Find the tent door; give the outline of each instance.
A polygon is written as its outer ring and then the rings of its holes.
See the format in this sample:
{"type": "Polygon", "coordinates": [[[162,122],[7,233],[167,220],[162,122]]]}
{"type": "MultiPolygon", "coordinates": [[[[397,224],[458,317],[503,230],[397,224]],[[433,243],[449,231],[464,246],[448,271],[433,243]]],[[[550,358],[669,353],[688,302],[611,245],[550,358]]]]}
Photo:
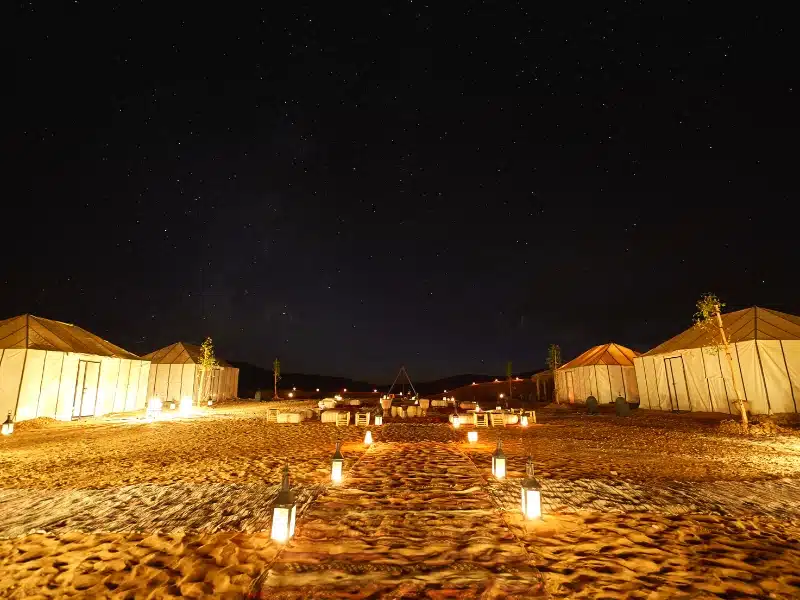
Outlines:
{"type": "Polygon", "coordinates": [[[681,410],[690,412],[691,408],[688,397],[688,390],[686,381],[683,361],[682,357],[665,358],[665,367],[667,382],[667,386],[670,396],[671,408],[675,411],[681,410]]]}
{"type": "Polygon", "coordinates": [[[572,372],[568,372],[564,375],[566,375],[566,379],[568,399],[570,403],[574,403],[575,401],[574,381],[572,372]]]}
{"type": "Polygon", "coordinates": [[[95,414],[97,396],[99,383],[100,362],[79,360],[77,382],[73,407],[73,418],[78,418],[84,416],[91,416],[95,414]]]}

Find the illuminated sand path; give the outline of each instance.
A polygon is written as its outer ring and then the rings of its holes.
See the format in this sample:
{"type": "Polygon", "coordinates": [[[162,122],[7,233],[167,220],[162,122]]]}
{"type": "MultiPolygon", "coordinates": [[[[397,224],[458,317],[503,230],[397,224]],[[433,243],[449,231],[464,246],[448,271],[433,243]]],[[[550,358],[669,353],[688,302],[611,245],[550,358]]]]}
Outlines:
{"type": "Polygon", "coordinates": [[[328,488],[303,515],[295,535],[275,561],[261,583],[262,598],[280,592],[280,598],[380,598],[394,593],[397,597],[443,598],[512,597],[527,598],[543,595],[543,579],[520,541],[513,535],[486,490],[486,483],[470,460],[453,444],[423,442],[415,443],[376,443],[365,453],[340,486],[328,488]]]}

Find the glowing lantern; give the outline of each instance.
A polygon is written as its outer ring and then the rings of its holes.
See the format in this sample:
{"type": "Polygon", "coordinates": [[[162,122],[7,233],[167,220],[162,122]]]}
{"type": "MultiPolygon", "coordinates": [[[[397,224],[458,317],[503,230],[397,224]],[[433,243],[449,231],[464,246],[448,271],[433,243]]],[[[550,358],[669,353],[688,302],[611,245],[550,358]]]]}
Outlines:
{"type": "Polygon", "coordinates": [[[528,425],[528,419],[527,415],[523,415],[520,420],[520,423],[521,427],[527,427],[528,425]]]}
{"type": "Polygon", "coordinates": [[[375,390],[374,388],[373,393],[377,393],[378,392],[376,388],[375,390]]]}
{"type": "Polygon", "coordinates": [[[346,393],[347,391],[346,387],[345,389],[344,387],[343,392],[346,393]]]}
{"type": "Polygon", "coordinates": [[[506,472],[506,458],[502,449],[502,440],[498,440],[496,449],[492,456],[492,474],[498,479],[504,479],[506,472]]]}
{"type": "Polygon", "coordinates": [[[179,412],[181,416],[186,417],[190,416],[192,409],[192,396],[183,396],[180,402],[179,412]]]}
{"type": "Polygon", "coordinates": [[[379,406],[375,414],[374,419],[374,423],[377,427],[378,426],[382,425],[383,421],[383,411],[381,406],[379,406]]]}
{"type": "Polygon", "coordinates": [[[320,392],[320,388],[316,388],[316,391],[317,393],[320,392]]]}
{"type": "Polygon", "coordinates": [[[504,398],[504,394],[502,392],[500,395],[499,393],[499,398],[502,399],[504,398]]]}
{"type": "Polygon", "coordinates": [[[498,411],[502,411],[502,407],[498,405],[497,407],[496,405],[496,410],[498,411]]]}
{"type": "Polygon", "coordinates": [[[9,411],[6,419],[3,423],[1,429],[2,435],[11,435],[14,430],[14,423],[11,416],[11,411],[9,411]]]}
{"type": "Polygon", "coordinates": [[[296,391],[296,387],[293,387],[292,390],[295,391],[296,391]]]}
{"type": "Polygon", "coordinates": [[[447,393],[447,391],[445,388],[444,393],[447,393]]]}
{"type": "Polygon", "coordinates": [[[341,441],[337,441],[335,452],[332,459],[331,472],[331,481],[335,483],[341,482],[342,478],[344,460],[340,450],[341,445],[341,441]]]}
{"type": "Polygon", "coordinates": [[[271,534],[271,538],[277,542],[284,543],[288,541],[294,534],[296,509],[294,495],[289,486],[289,470],[288,464],[284,466],[281,489],[273,506],[273,513],[271,534]]]}
{"type": "Polygon", "coordinates": [[[476,382],[472,382],[473,387],[475,385],[477,385],[476,382]]]}
{"type": "Polygon", "coordinates": [[[212,406],[213,402],[210,398],[207,402],[207,404],[209,407],[212,406]]]}
{"type": "Polygon", "coordinates": [[[367,430],[365,436],[364,441],[364,445],[369,446],[373,443],[373,441],[371,431],[367,430]]]}
{"type": "Polygon", "coordinates": [[[294,395],[293,392],[289,392],[288,395],[289,398],[293,398],[294,395]]]}
{"type": "Polygon", "coordinates": [[[478,432],[476,431],[469,431],[467,436],[470,443],[474,443],[478,441],[478,432]]]}
{"type": "Polygon", "coordinates": [[[521,485],[521,509],[525,518],[531,520],[541,518],[541,489],[540,485],[534,476],[534,468],[532,459],[529,456],[526,468],[526,476],[521,485]]]}
{"type": "Polygon", "coordinates": [[[176,404],[173,399],[173,401],[170,402],[170,410],[175,410],[176,408],[176,404]]]}

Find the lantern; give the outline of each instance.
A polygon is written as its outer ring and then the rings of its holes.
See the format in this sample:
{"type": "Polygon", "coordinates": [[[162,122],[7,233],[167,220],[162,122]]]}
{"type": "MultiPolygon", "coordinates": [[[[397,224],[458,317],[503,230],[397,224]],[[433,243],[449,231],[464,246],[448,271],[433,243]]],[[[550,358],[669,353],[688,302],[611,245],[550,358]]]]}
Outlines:
{"type": "Polygon", "coordinates": [[[502,407],[498,405],[497,407],[496,405],[496,411],[501,411],[502,409],[502,407]]]}
{"type": "Polygon", "coordinates": [[[170,402],[170,410],[175,410],[176,408],[176,404],[173,399],[173,401],[170,402]]]}
{"type": "Polygon", "coordinates": [[[370,446],[373,442],[372,435],[370,430],[367,430],[365,436],[364,441],[364,445],[366,446],[370,446]]]}
{"type": "Polygon", "coordinates": [[[534,476],[534,468],[532,459],[529,456],[526,468],[526,476],[521,485],[521,509],[524,517],[529,520],[537,519],[541,518],[541,489],[540,485],[534,476]]]}
{"type": "Polygon", "coordinates": [[[289,471],[287,463],[283,470],[281,489],[277,497],[273,506],[273,513],[271,534],[271,538],[277,542],[284,543],[288,541],[294,534],[296,509],[294,495],[289,486],[289,471]]]}
{"type": "Polygon", "coordinates": [[[492,474],[498,479],[504,479],[506,472],[506,458],[502,449],[502,440],[498,440],[496,449],[492,456],[492,474]]]}
{"type": "Polygon", "coordinates": [[[316,392],[318,393],[320,392],[320,388],[316,388],[316,392]]]}
{"type": "Polygon", "coordinates": [[[3,422],[1,430],[2,435],[11,435],[14,430],[14,422],[11,416],[11,411],[8,411],[7,419],[3,422]]]}
{"type": "Polygon", "coordinates": [[[460,428],[460,418],[458,414],[457,413],[453,415],[452,424],[454,429],[456,429],[460,428]]]}
{"type": "Polygon", "coordinates": [[[340,450],[341,445],[341,441],[337,441],[335,452],[332,459],[331,470],[331,481],[334,483],[338,483],[342,481],[343,465],[344,460],[340,450]]]}
{"type": "Polygon", "coordinates": [[[289,398],[293,398],[294,395],[293,392],[289,392],[288,395],[289,398]]]}
{"type": "Polygon", "coordinates": [[[381,406],[378,406],[374,418],[374,423],[377,427],[378,426],[382,425],[383,419],[383,410],[381,406]]]}
{"type": "Polygon", "coordinates": [[[520,421],[520,425],[523,427],[527,427],[528,425],[528,419],[527,415],[522,415],[520,421]]]}
{"type": "Polygon", "coordinates": [[[469,431],[467,437],[469,442],[473,443],[477,442],[478,438],[478,432],[476,431],[469,431]]]}

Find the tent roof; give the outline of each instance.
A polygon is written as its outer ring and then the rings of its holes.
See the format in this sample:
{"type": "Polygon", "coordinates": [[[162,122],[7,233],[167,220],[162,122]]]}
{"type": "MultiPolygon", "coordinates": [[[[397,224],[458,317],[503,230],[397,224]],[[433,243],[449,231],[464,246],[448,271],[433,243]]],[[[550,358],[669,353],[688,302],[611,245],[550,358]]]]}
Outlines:
{"type": "MultiPolygon", "coordinates": [[[[177,342],[148,354],[142,357],[148,360],[155,364],[200,364],[202,352],[201,346],[182,342],[177,342]]],[[[218,365],[224,367],[231,367],[229,363],[217,357],[218,365]]]]}
{"type": "Polygon", "coordinates": [[[609,343],[600,345],[591,348],[572,360],[563,365],[560,369],[567,369],[584,366],[595,365],[604,365],[633,366],[633,358],[640,355],[633,350],[615,343],[609,343]]]}
{"type": "Polygon", "coordinates": [[[90,354],[98,356],[105,356],[139,360],[138,356],[99,337],[75,325],[27,314],[0,321],[0,348],[7,349],[32,349],[90,354]]]}
{"type": "MultiPolygon", "coordinates": [[[[730,342],[733,343],[750,340],[800,340],[800,317],[761,307],[753,307],[728,313],[722,315],[723,325],[730,342]]],[[[646,356],[687,349],[716,345],[718,342],[714,340],[712,334],[695,325],[647,352],[646,356]]]]}

